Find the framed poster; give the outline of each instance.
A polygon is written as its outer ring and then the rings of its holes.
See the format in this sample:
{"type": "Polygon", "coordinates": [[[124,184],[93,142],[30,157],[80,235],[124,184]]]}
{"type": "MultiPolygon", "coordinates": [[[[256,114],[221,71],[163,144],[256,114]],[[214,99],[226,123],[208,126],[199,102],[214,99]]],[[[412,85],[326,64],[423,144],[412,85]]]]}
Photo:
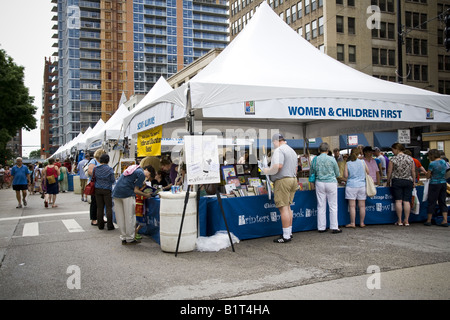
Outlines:
{"type": "Polygon", "coordinates": [[[237,177],[234,165],[228,165],[226,166],[222,166],[222,168],[223,180],[227,181],[227,178],[233,177],[237,177]]]}
{"type": "Polygon", "coordinates": [[[220,183],[220,167],[218,151],[217,136],[184,136],[185,145],[184,143],[186,162],[187,181],[188,185],[220,183]]]}
{"type": "Polygon", "coordinates": [[[242,164],[236,164],[236,171],[237,175],[244,175],[245,171],[244,173],[244,165],[242,164]]]}

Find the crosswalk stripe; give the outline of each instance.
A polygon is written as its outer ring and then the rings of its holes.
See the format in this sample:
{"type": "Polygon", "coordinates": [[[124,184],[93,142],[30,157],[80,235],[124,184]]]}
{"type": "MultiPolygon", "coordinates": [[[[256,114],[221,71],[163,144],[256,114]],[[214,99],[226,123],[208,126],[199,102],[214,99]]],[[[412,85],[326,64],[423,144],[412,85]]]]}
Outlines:
{"type": "Polygon", "coordinates": [[[62,220],[62,221],[69,232],[84,232],[84,229],[74,220],[76,219],[69,219],[65,220],[62,220]]]}
{"type": "Polygon", "coordinates": [[[23,237],[32,236],[38,236],[39,234],[39,226],[38,222],[33,222],[29,223],[25,223],[24,226],[22,235],[23,237]]]}
{"type": "Polygon", "coordinates": [[[88,215],[90,211],[77,211],[73,212],[64,212],[56,213],[48,214],[50,213],[34,215],[26,216],[19,216],[3,218],[0,218],[0,222],[4,221],[19,220],[25,219],[44,218],[66,215],[88,215]]]}

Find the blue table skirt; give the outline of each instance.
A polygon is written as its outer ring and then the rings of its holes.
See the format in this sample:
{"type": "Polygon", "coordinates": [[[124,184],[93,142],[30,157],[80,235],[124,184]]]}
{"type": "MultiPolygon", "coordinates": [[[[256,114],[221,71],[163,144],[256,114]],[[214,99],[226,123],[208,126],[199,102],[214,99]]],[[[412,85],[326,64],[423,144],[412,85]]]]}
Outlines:
{"type": "MultiPolygon", "coordinates": [[[[279,210],[275,206],[273,199],[269,200],[267,195],[254,196],[222,199],[223,206],[229,228],[232,233],[242,240],[277,235],[281,234],[281,223],[279,210]]],[[[294,214],[293,223],[293,232],[317,230],[317,204],[315,191],[297,191],[291,208],[294,214]]],[[[393,199],[389,187],[378,187],[376,196],[366,199],[366,216],[364,221],[366,225],[377,224],[394,224],[397,220],[393,199]]],[[[217,198],[201,197],[199,205],[199,216],[198,227],[200,236],[212,236],[218,231],[226,229],[217,198]]],[[[146,199],[146,225],[140,230],[141,234],[149,235],[159,244],[159,198],[146,199]]],[[[348,202],[345,198],[345,188],[338,188],[338,225],[345,225],[349,223],[348,202]]],[[[409,221],[414,222],[427,220],[427,202],[422,202],[423,194],[423,186],[417,186],[417,190],[420,203],[420,211],[418,215],[411,213],[409,221]]],[[[359,211],[357,208],[356,223],[359,224],[359,211]]],[[[327,216],[327,226],[329,226],[328,215],[327,216]]]]}
{"type": "MultiPolygon", "coordinates": [[[[269,236],[280,235],[282,231],[280,214],[273,201],[268,199],[267,195],[223,199],[223,205],[229,228],[239,239],[248,239],[269,236]]],[[[293,232],[317,230],[317,203],[315,191],[297,191],[294,199],[294,203],[291,207],[293,211],[293,232]]],[[[389,187],[378,187],[376,196],[366,199],[366,214],[364,222],[366,225],[375,224],[394,224],[397,220],[393,199],[389,187]]],[[[226,230],[217,200],[209,197],[207,204],[207,234],[211,235],[220,230],[226,230]]],[[[338,225],[347,225],[350,221],[348,206],[348,202],[345,198],[345,188],[338,188],[338,225]]],[[[420,202],[420,215],[410,214],[409,222],[424,221],[427,217],[427,202],[420,202]]],[[[417,186],[419,200],[422,201],[423,195],[423,186],[417,186]]],[[[356,214],[356,223],[359,224],[358,208],[356,214]]],[[[327,227],[329,227],[328,210],[327,208],[327,227]]]]}

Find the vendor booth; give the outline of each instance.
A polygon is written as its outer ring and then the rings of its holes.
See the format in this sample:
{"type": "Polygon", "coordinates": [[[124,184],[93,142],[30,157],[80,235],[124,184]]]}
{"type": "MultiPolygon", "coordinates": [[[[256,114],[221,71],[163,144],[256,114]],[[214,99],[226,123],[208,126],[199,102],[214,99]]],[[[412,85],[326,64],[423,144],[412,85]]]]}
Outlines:
{"type": "MultiPolygon", "coordinates": [[[[381,132],[430,124],[450,122],[450,96],[378,79],[347,66],[322,53],[291,29],[264,1],[244,29],[219,56],[187,83],[159,97],[141,109],[146,112],[141,120],[125,119],[124,124],[132,134],[164,124],[165,128],[172,128],[172,132],[186,130],[183,126],[186,117],[189,134],[216,132],[228,139],[240,131],[246,137],[261,140],[270,139],[273,133],[280,131],[288,139],[302,139],[306,142],[309,138],[355,134],[363,132],[381,132]]],[[[232,232],[242,239],[271,235],[280,233],[279,212],[266,194],[248,193],[232,198],[222,198],[223,207],[232,232]]],[[[295,195],[293,231],[311,230],[316,227],[316,198],[314,192],[304,188],[295,195]]],[[[391,223],[395,215],[389,189],[380,187],[376,196],[367,200],[366,224],[391,223]]],[[[212,197],[206,199],[207,235],[223,228],[217,198],[212,197]]],[[[348,216],[344,188],[339,188],[339,224],[345,224],[348,216]]],[[[418,216],[411,214],[411,220],[423,219],[424,205],[418,216]]]]}

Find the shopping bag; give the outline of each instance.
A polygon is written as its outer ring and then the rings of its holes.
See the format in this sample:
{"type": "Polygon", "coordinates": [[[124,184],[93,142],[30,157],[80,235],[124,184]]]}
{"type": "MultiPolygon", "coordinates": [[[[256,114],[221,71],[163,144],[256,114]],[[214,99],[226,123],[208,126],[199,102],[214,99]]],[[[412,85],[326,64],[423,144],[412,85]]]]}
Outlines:
{"type": "Polygon", "coordinates": [[[424,183],[423,199],[423,200],[421,201],[426,202],[428,198],[429,180],[429,179],[427,179],[424,183]]]}
{"type": "Polygon", "coordinates": [[[411,208],[411,213],[418,215],[420,211],[420,202],[417,195],[417,191],[416,188],[414,188],[412,193],[411,208]]]}
{"type": "Polygon", "coordinates": [[[367,174],[366,175],[366,193],[368,197],[372,197],[376,195],[377,191],[373,180],[371,176],[367,174]]]}

